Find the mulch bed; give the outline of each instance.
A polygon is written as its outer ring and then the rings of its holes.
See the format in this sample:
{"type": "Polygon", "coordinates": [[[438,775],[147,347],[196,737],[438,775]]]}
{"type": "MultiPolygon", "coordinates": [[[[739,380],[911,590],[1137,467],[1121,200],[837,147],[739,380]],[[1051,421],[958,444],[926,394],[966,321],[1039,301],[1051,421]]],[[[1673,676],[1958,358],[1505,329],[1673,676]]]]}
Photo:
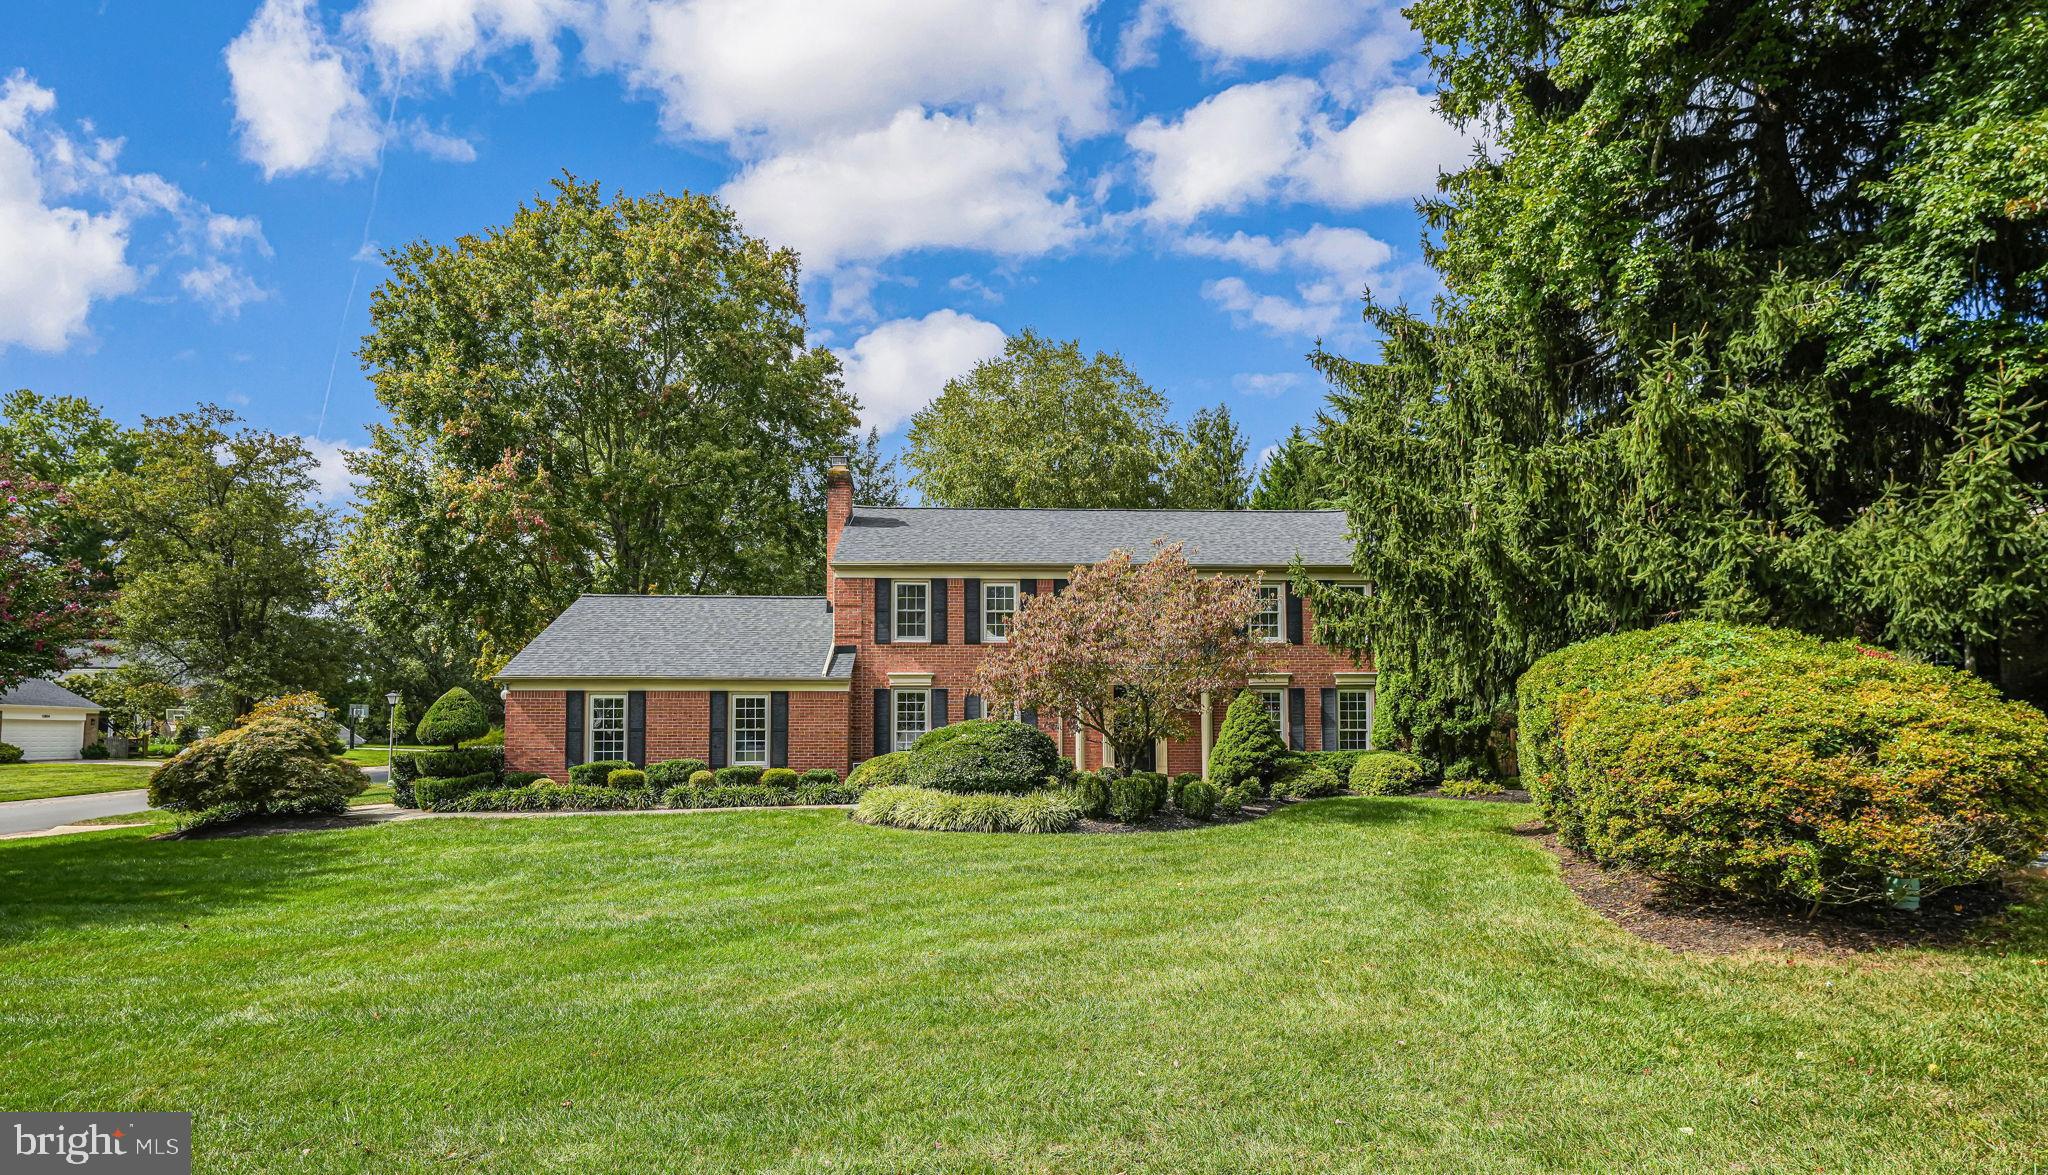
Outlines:
{"type": "Polygon", "coordinates": [[[1516,834],[1534,838],[1558,858],[1564,883],[1590,908],[1639,938],[1676,952],[1726,956],[1746,954],[1841,957],[1891,949],[1956,947],[1992,936],[2007,906],[2026,895],[2006,885],[1985,885],[1944,891],[1926,898],[1918,911],[1899,911],[1884,907],[1824,908],[1809,918],[1804,911],[1752,902],[1676,886],[1628,869],[1606,869],[1565,846],[1539,821],[1516,827],[1516,834]]]}

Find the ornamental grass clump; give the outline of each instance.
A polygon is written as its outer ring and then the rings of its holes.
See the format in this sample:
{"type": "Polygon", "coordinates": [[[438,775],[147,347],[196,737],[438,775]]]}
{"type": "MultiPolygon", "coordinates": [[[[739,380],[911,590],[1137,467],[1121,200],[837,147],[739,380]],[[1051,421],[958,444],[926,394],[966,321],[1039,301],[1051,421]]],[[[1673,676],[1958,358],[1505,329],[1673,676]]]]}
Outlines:
{"type": "Polygon", "coordinates": [[[1587,641],[1540,660],[1523,679],[1521,729],[1524,782],[1566,842],[1605,864],[1628,865],[1698,888],[1819,905],[1879,901],[1914,880],[1923,894],[1985,880],[2026,864],[2048,846],[2048,715],[2000,697],[1990,685],[1958,671],[1903,660],[1881,650],[1778,631],[1691,622],[1587,641]]]}
{"type": "Polygon", "coordinates": [[[1080,808],[1065,791],[1050,788],[1019,795],[989,792],[959,793],[899,785],[872,788],[861,796],[853,816],[859,822],[924,831],[1050,833],[1070,831],[1081,819],[1080,808]]]}

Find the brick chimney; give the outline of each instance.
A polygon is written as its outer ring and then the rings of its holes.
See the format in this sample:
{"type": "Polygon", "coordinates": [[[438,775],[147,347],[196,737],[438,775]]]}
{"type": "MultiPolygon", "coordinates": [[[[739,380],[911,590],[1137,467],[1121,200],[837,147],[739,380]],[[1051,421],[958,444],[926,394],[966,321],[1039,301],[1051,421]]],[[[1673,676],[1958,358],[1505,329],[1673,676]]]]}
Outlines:
{"type": "Polygon", "coordinates": [[[841,455],[830,457],[826,478],[826,576],[829,593],[832,582],[832,566],[841,534],[849,519],[853,508],[853,483],[850,468],[851,456],[841,455]]]}

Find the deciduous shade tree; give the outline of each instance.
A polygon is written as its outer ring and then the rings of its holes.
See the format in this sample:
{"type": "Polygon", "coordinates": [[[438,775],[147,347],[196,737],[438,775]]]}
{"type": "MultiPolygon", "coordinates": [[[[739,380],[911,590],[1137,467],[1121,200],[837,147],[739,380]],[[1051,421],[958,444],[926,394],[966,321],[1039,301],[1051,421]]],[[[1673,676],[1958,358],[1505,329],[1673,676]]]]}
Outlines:
{"type": "Polygon", "coordinates": [[[1152,507],[1164,504],[1165,400],[1117,355],[1099,352],[1089,358],[1076,341],[1055,342],[1028,329],[1006,340],[1002,354],[947,382],[941,394],[911,419],[905,463],[911,471],[910,483],[930,503],[954,508],[1152,507]]]}
{"type": "Polygon", "coordinates": [[[167,712],[184,704],[185,693],[154,666],[131,662],[100,672],[74,674],[61,682],[65,687],[99,705],[107,712],[115,733],[140,734],[153,731],[155,723],[166,719],[167,712]]]}
{"type": "Polygon", "coordinates": [[[1369,304],[1367,318],[1386,338],[1378,362],[1314,357],[1338,391],[1323,430],[1360,532],[1359,565],[1379,589],[1349,609],[1347,643],[1371,641],[1387,668],[1435,663],[1473,694],[1499,703],[1534,657],[1583,636],[1685,615],[1857,635],[1958,662],[2036,696],[2048,599],[2048,166],[2041,79],[2048,76],[2048,28],[2035,3],[1608,5],[1423,0],[1407,11],[1428,42],[1446,111],[1491,133],[1493,155],[1451,176],[1425,211],[1441,242],[1430,253],[1447,289],[1431,320],[1369,304]]]}
{"type": "Polygon", "coordinates": [[[438,652],[471,655],[487,674],[581,592],[754,592],[814,589],[819,585],[825,457],[846,448],[857,414],[832,353],[809,344],[795,254],[746,235],[730,210],[706,195],[603,198],[598,186],[565,179],[505,224],[442,246],[419,241],[387,254],[392,274],[371,300],[372,331],[358,352],[391,419],[350,463],[366,483],[359,524],[350,532],[333,574],[353,614],[416,645],[406,629],[423,619],[462,638],[438,652]]]}
{"type": "Polygon", "coordinates": [[[1028,597],[1015,619],[1007,641],[986,656],[978,672],[981,689],[997,704],[1074,717],[1083,727],[1104,736],[1120,765],[1132,764],[1159,739],[1186,737],[1189,715],[1198,712],[1202,694],[1239,690],[1256,668],[1255,649],[1244,631],[1258,602],[1257,577],[1198,576],[1177,544],[1160,546],[1142,564],[1122,550],[1095,566],[1076,568],[1065,592],[1028,597]]]}
{"type": "Polygon", "coordinates": [[[79,508],[70,495],[55,484],[22,475],[5,454],[0,452],[0,691],[28,679],[59,674],[73,665],[74,651],[102,635],[106,595],[103,580],[67,552],[68,517],[79,508]]]}
{"type": "Polygon", "coordinates": [[[216,406],[144,421],[142,456],[133,472],[112,474],[98,482],[87,497],[88,508],[125,513],[129,526],[119,570],[114,636],[126,653],[199,685],[199,705],[218,725],[247,712],[258,698],[328,685],[341,659],[342,632],[319,612],[324,599],[318,561],[333,539],[329,516],[308,501],[315,489],[314,459],[300,439],[254,429],[233,430],[237,418],[216,406]]]}
{"type": "Polygon", "coordinates": [[[0,402],[0,453],[10,456],[17,473],[34,480],[51,483],[63,491],[62,500],[46,499],[42,505],[49,507],[47,553],[56,560],[75,560],[95,575],[110,575],[126,520],[125,513],[73,509],[69,503],[112,473],[132,470],[140,454],[140,433],[112,422],[86,399],[72,396],[44,396],[27,389],[17,389],[0,402]]]}

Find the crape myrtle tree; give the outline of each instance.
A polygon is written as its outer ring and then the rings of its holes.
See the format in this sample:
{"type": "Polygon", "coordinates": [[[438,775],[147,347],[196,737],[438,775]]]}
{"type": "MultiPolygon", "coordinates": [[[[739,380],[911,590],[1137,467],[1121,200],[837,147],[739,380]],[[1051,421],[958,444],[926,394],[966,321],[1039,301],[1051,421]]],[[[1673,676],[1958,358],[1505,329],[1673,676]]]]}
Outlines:
{"type": "Polygon", "coordinates": [[[1811,5],[1420,1],[1406,11],[1427,42],[1445,112],[1492,142],[1423,206],[1445,292],[1428,317],[1369,301],[1365,316],[1386,340],[1373,363],[1319,351],[1312,359],[1336,389],[1319,434],[1340,475],[1372,595],[1317,601],[1327,640],[1375,649],[1383,670],[1418,682],[1418,695],[1504,705],[1517,675],[1539,655],[1585,636],[1684,616],[1776,624],[1881,642],[1962,665],[2038,698],[2048,590],[2048,157],[2042,149],[2048,28],[2034,3],[1879,0],[1811,5]]]}
{"type": "Polygon", "coordinates": [[[1142,564],[1122,550],[1095,566],[1076,568],[1065,592],[1027,597],[1005,642],[991,650],[978,672],[980,690],[996,704],[1072,716],[1085,728],[1104,736],[1120,766],[1133,763],[1159,739],[1186,737],[1188,714],[1198,712],[1204,692],[1230,694],[1242,688],[1256,668],[1256,652],[1245,630],[1258,602],[1258,577],[1198,576],[1178,544],[1161,545],[1142,564]]]}
{"type": "Polygon", "coordinates": [[[340,593],[367,625],[392,628],[400,648],[423,643],[406,629],[424,620],[451,634],[433,655],[471,658],[478,672],[490,673],[580,592],[779,592],[818,588],[824,525],[822,472],[826,457],[849,447],[857,415],[832,353],[809,343],[796,254],[746,235],[731,210],[707,195],[603,196],[598,185],[565,178],[502,225],[442,245],[419,241],[386,254],[392,273],[371,299],[372,330],[358,352],[391,419],[350,462],[364,482],[361,513],[331,572],[340,593]]]}
{"type": "Polygon", "coordinates": [[[0,692],[36,677],[53,677],[71,667],[76,651],[103,634],[107,596],[104,576],[94,574],[69,548],[67,518],[78,511],[78,504],[59,485],[23,475],[5,453],[0,453],[0,692]]]}

